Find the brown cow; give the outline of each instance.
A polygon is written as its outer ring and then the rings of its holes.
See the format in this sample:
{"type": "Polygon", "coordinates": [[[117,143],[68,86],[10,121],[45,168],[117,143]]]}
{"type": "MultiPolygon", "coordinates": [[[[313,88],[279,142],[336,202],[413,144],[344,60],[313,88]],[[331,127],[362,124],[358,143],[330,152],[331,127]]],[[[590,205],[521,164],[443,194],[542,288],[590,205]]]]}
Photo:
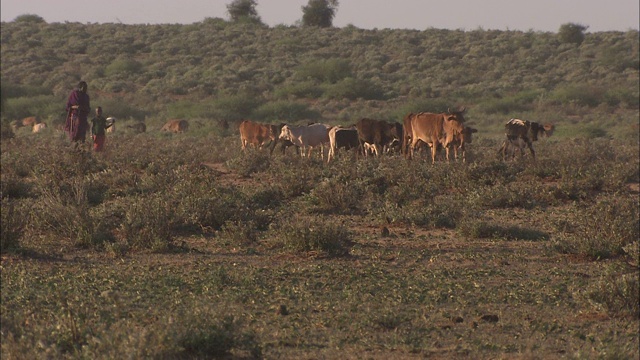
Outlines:
{"type": "Polygon", "coordinates": [[[456,144],[456,138],[461,144],[457,147],[462,147],[464,142],[464,118],[463,114],[465,110],[464,108],[459,111],[435,114],[436,113],[427,113],[409,114],[404,119],[404,133],[402,138],[405,142],[402,147],[405,152],[405,157],[411,159],[416,146],[420,140],[431,146],[432,163],[435,163],[435,159],[438,146],[441,145],[445,148],[446,158],[448,161],[450,148],[456,144]],[[410,146],[406,143],[410,138],[410,146]]]}
{"type": "Polygon", "coordinates": [[[391,146],[395,141],[400,141],[402,134],[402,125],[397,123],[390,123],[385,121],[366,118],[362,118],[356,123],[361,151],[366,157],[367,151],[365,148],[365,144],[369,144],[370,151],[378,155],[383,152],[384,148],[391,146]]]}
{"type": "Polygon", "coordinates": [[[527,146],[531,153],[533,159],[535,160],[535,152],[532,145],[533,142],[538,140],[538,136],[551,136],[555,127],[551,124],[546,124],[542,125],[536,122],[531,122],[526,120],[516,119],[510,119],[505,125],[505,132],[506,138],[499,151],[502,156],[503,160],[506,160],[508,150],[511,148],[513,158],[517,147],[520,151],[520,157],[524,156],[524,147],[527,146]]]}
{"type": "Polygon", "coordinates": [[[172,119],[174,120],[169,120],[161,129],[161,131],[163,131],[175,133],[181,133],[187,131],[189,127],[189,123],[185,120],[177,119],[172,119]]]}
{"type": "Polygon", "coordinates": [[[33,133],[37,133],[41,131],[47,127],[46,123],[36,123],[38,124],[34,124],[32,130],[33,133]]]}
{"type": "Polygon", "coordinates": [[[266,143],[270,143],[269,152],[272,153],[277,143],[281,127],[285,124],[277,125],[265,124],[251,121],[249,120],[243,120],[239,127],[242,149],[244,152],[248,144],[261,149],[266,143]]]}
{"type": "Polygon", "coordinates": [[[464,127],[461,134],[455,134],[452,144],[454,151],[454,157],[457,162],[458,156],[458,150],[460,150],[463,163],[466,162],[466,151],[465,144],[469,144],[472,143],[472,134],[478,132],[478,130],[474,128],[470,127],[464,127]]]}
{"type": "Polygon", "coordinates": [[[33,117],[28,117],[24,118],[21,120],[22,126],[33,126],[36,124],[37,124],[41,123],[40,119],[36,116],[31,116],[33,117]]]}

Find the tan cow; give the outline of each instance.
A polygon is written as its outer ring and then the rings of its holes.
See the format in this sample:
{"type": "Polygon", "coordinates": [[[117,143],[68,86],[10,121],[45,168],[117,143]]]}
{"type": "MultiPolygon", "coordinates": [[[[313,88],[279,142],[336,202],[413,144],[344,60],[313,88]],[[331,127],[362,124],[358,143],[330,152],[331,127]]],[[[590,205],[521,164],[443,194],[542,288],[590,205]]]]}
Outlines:
{"type": "Polygon", "coordinates": [[[502,156],[503,160],[506,160],[508,151],[511,150],[513,158],[515,155],[516,149],[519,149],[521,158],[524,154],[524,146],[528,147],[533,158],[535,161],[535,152],[532,145],[533,142],[538,140],[538,136],[551,136],[555,128],[554,124],[546,124],[542,125],[536,122],[531,122],[526,120],[516,119],[510,119],[505,125],[505,132],[506,138],[499,151],[502,156]]]}
{"type": "Polygon", "coordinates": [[[409,159],[413,158],[413,153],[417,144],[420,140],[431,146],[432,163],[435,163],[435,159],[438,146],[441,145],[445,148],[446,159],[449,160],[449,156],[450,148],[455,145],[456,139],[463,139],[464,125],[463,126],[464,118],[463,114],[465,110],[464,108],[459,111],[449,111],[446,113],[421,113],[409,115],[404,118],[404,126],[403,141],[411,141],[408,148],[406,143],[401,146],[406,151],[405,156],[409,159]]]}
{"type": "Polygon", "coordinates": [[[239,128],[242,150],[245,151],[248,144],[261,149],[265,144],[270,143],[270,154],[272,153],[276,145],[281,126],[277,125],[259,123],[248,120],[243,120],[240,124],[239,128]]]}
{"type": "Polygon", "coordinates": [[[161,131],[163,131],[175,133],[182,133],[187,131],[189,127],[189,123],[185,120],[179,119],[172,119],[167,122],[161,129],[161,131]]]}
{"type": "Polygon", "coordinates": [[[47,127],[46,123],[36,123],[38,124],[34,124],[32,130],[33,133],[37,133],[41,131],[47,127]]]}
{"type": "Polygon", "coordinates": [[[36,116],[31,116],[33,117],[28,117],[24,118],[21,120],[22,126],[33,126],[36,124],[37,124],[41,123],[40,119],[36,116]]]}

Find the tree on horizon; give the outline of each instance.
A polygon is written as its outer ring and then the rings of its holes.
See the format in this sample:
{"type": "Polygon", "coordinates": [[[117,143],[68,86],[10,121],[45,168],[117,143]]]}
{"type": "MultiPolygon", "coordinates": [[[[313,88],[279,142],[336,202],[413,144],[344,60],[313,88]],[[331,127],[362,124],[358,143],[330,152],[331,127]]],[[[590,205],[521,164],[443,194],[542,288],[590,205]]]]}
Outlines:
{"type": "Polygon", "coordinates": [[[302,26],[315,26],[325,28],[332,27],[332,22],[337,10],[339,4],[338,0],[309,0],[308,4],[302,7],[303,14],[302,21],[302,26]]]}
{"type": "Polygon", "coordinates": [[[233,22],[242,22],[244,21],[254,23],[262,23],[261,19],[256,10],[257,2],[256,0],[234,0],[227,5],[227,11],[230,17],[233,22]]]}

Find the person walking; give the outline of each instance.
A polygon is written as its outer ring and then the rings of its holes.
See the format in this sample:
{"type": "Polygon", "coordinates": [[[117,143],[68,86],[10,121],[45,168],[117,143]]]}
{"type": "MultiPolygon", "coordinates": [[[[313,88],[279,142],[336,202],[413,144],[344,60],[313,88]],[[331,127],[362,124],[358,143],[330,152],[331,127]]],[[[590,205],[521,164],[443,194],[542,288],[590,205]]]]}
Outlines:
{"type": "Polygon", "coordinates": [[[91,131],[93,142],[93,147],[94,151],[99,152],[103,150],[106,138],[106,129],[112,126],[113,122],[108,124],[106,118],[102,114],[102,109],[99,105],[96,109],[96,116],[92,120],[92,124],[91,131]]]}
{"type": "Polygon", "coordinates": [[[90,112],[90,98],[87,92],[87,83],[84,81],[80,81],[76,89],[73,90],[69,96],[66,107],[66,118],[64,130],[76,148],[85,142],[88,125],[87,119],[90,112]]]}

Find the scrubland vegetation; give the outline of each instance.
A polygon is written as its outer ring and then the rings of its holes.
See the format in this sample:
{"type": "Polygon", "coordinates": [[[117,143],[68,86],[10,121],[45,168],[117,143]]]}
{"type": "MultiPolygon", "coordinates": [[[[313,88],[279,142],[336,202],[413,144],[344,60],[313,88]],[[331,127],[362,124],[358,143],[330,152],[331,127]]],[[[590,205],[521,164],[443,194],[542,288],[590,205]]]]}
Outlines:
{"type": "Polygon", "coordinates": [[[193,25],[48,24],[35,21],[2,23],[2,106],[1,179],[2,217],[1,348],[3,358],[426,358],[638,358],[640,322],[638,264],[640,158],[638,152],[638,32],[587,33],[581,44],[563,41],[557,34],[513,31],[380,30],[267,27],[208,19],[193,25]],[[467,163],[431,163],[424,156],[409,162],[397,155],[361,159],[342,151],[332,164],[284,153],[253,150],[241,154],[236,124],[244,116],[260,121],[301,123],[310,120],[345,125],[365,116],[398,122],[407,111],[441,111],[461,105],[468,107],[467,121],[480,130],[468,148],[467,163]],[[63,134],[55,129],[69,91],[81,78],[88,82],[93,104],[126,124],[144,120],[149,131],[138,135],[123,126],[108,136],[105,153],[72,150],[63,134]],[[512,116],[556,125],[554,136],[535,142],[537,161],[528,159],[504,162],[497,157],[504,123],[512,116]],[[37,135],[24,128],[12,131],[9,121],[36,114],[52,126],[37,135]],[[186,118],[192,123],[187,133],[174,135],[158,132],[166,118],[186,118]]]}

